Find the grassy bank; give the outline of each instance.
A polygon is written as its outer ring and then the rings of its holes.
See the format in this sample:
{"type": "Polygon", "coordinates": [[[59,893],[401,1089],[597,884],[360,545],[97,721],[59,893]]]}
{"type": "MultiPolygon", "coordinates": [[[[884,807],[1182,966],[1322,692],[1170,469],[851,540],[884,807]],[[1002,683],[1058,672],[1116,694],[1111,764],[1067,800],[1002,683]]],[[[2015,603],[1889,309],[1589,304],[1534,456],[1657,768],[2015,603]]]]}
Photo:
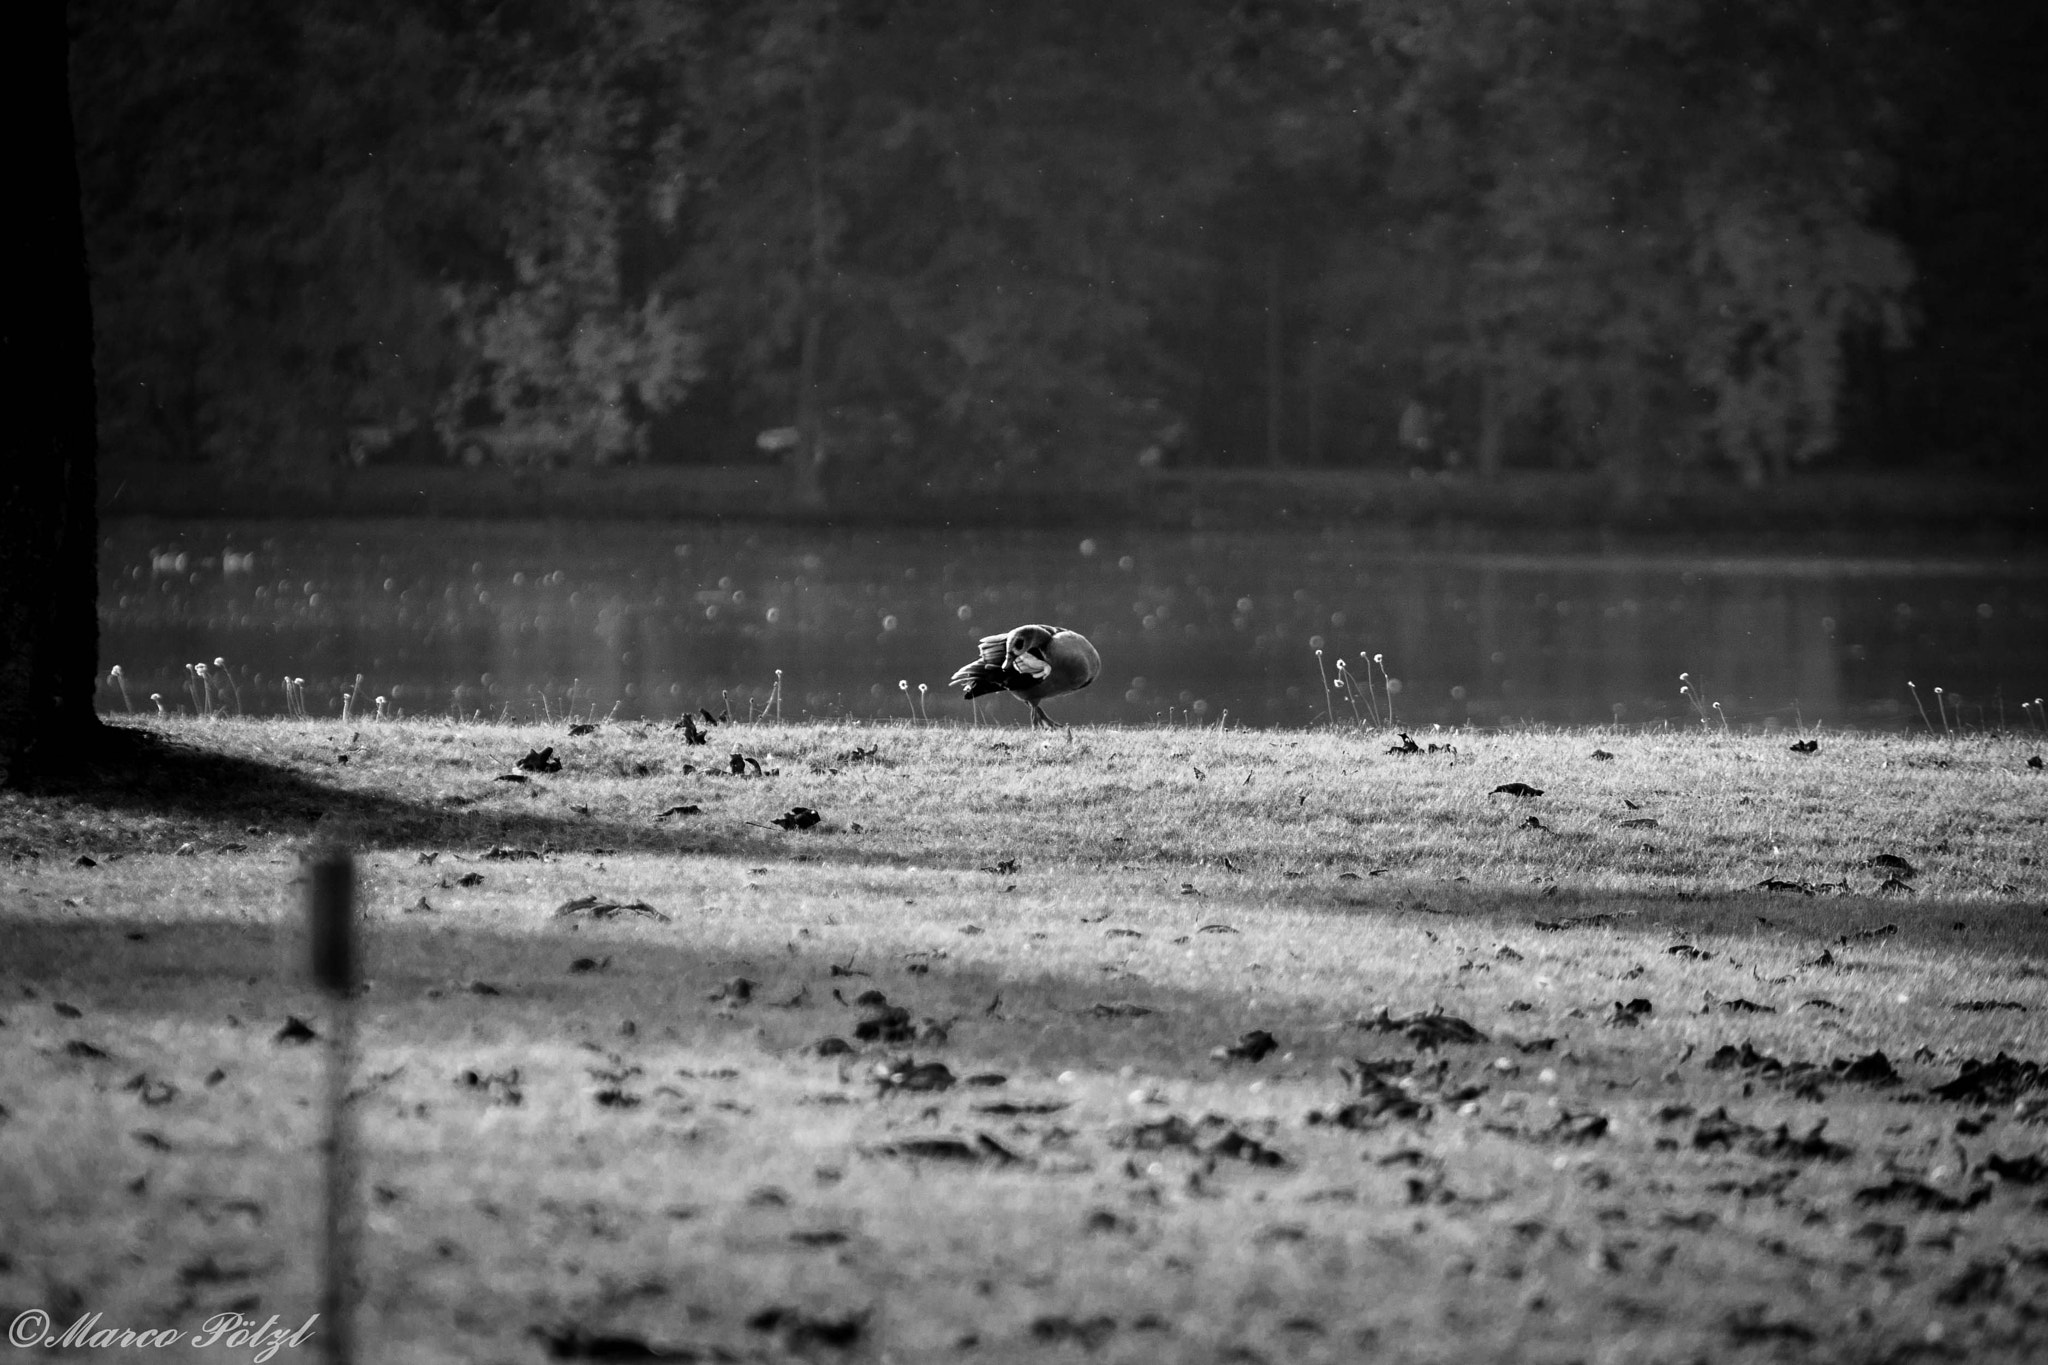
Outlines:
{"type": "Polygon", "coordinates": [[[2048,916],[2048,779],[2023,740],[1826,736],[1807,754],[1779,738],[1591,732],[1447,736],[1455,751],[1389,754],[1390,735],[801,726],[718,727],[703,747],[666,728],[150,723],[146,763],[72,789],[0,798],[8,871],[0,950],[0,1308],[188,1328],[225,1307],[297,1323],[314,1309],[322,1049],[290,1041],[289,1017],[328,1033],[325,1006],[296,976],[300,851],[327,837],[359,848],[369,964],[356,1102],[368,1157],[365,1360],[588,1358],[936,1360],[2026,1360],[2048,1345],[2048,916]],[[514,768],[547,747],[560,771],[514,768]]]}

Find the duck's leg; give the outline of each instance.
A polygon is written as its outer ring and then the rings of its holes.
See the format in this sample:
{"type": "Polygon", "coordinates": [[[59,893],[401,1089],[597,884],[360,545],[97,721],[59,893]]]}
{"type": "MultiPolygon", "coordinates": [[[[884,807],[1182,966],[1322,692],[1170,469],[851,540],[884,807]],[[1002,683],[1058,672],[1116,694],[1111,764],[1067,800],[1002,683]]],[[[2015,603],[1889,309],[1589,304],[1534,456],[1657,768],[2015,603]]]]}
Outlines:
{"type": "Polygon", "coordinates": [[[1070,731],[1070,727],[1051,720],[1042,709],[1039,703],[1034,701],[1029,703],[1033,712],[1034,717],[1033,724],[1035,730],[1041,723],[1048,728],[1070,731]]]}

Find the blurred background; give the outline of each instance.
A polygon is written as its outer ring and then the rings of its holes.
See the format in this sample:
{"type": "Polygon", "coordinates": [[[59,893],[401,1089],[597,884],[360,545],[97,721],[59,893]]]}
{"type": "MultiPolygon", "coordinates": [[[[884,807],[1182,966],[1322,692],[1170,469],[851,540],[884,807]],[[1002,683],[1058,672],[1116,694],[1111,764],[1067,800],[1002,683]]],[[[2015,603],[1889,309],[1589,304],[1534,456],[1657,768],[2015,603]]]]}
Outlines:
{"type": "Polygon", "coordinates": [[[783,679],[783,714],[967,718],[941,685],[982,634],[1041,619],[1090,633],[1106,675],[1054,713],[1092,722],[1314,724],[1701,723],[1734,725],[2039,726],[2048,679],[2042,120],[2043,7],[1888,0],[1501,0],[967,4],[949,0],[74,1],[72,86],[93,278],[101,451],[105,708],[284,712],[300,676],[308,712],[506,715],[748,713],[783,679]]]}

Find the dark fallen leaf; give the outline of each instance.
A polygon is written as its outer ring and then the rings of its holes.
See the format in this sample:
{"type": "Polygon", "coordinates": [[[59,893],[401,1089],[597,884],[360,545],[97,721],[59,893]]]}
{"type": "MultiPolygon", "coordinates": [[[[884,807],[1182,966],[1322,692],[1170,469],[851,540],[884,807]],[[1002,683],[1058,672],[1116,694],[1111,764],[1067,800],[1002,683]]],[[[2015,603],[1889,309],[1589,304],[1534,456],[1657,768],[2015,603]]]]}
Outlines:
{"type": "Polygon", "coordinates": [[[643,1097],[616,1087],[610,1087],[594,1092],[592,1098],[600,1107],[615,1108],[634,1108],[643,1103],[643,1097]]]}
{"type": "Polygon", "coordinates": [[[2027,1007],[2018,1001],[1981,999],[1955,1003],[1951,1008],[1956,1011],[1977,1013],[2006,1011],[2026,1012],[2027,1007]]]}
{"type": "Polygon", "coordinates": [[[1239,932],[1231,925],[1219,922],[1201,925],[1196,932],[1203,934],[1235,934],[1239,932]]]}
{"type": "Polygon", "coordinates": [[[819,824],[822,818],[816,810],[808,807],[796,806],[770,822],[786,831],[807,830],[819,824]]]}
{"type": "Polygon", "coordinates": [[[273,1042],[289,1045],[302,1045],[316,1040],[319,1036],[305,1021],[294,1015],[288,1017],[285,1023],[274,1037],[273,1042]]]}
{"type": "Polygon", "coordinates": [[[1535,921],[1532,926],[1545,932],[1556,932],[1574,929],[1612,926],[1618,922],[1618,917],[1611,913],[1602,912],[1583,916],[1573,917],[1552,921],[1535,921]]]}
{"type": "Polygon", "coordinates": [[[1787,1319],[1772,1320],[1765,1317],[1766,1308],[1762,1305],[1756,1305],[1732,1315],[1726,1323],[1728,1334],[1737,1344],[1750,1344],[1775,1340],[1808,1343],[1818,1340],[1815,1331],[1801,1323],[1787,1319]]]}
{"type": "Polygon", "coordinates": [[[457,1073],[455,1083],[466,1089],[481,1091],[496,1103],[517,1107],[523,1103],[523,1092],[520,1088],[521,1073],[517,1067],[498,1072],[485,1073],[469,1068],[457,1073]]]}
{"type": "Polygon", "coordinates": [[[1497,786],[1490,794],[1505,794],[1517,797],[1530,798],[1543,796],[1543,790],[1519,781],[1514,781],[1497,786]]]}
{"type": "Polygon", "coordinates": [[[543,749],[530,751],[526,756],[517,761],[515,767],[525,772],[549,773],[561,771],[562,762],[555,757],[553,749],[549,746],[543,749]]]}
{"type": "Polygon", "coordinates": [[[572,974],[581,974],[601,971],[608,967],[611,961],[611,957],[607,956],[602,959],[587,957],[580,957],[573,960],[569,969],[572,974]]]}
{"type": "Polygon", "coordinates": [[[594,895],[587,895],[563,902],[553,913],[558,918],[582,915],[594,919],[608,919],[625,914],[632,914],[662,922],[670,922],[671,917],[642,900],[624,903],[594,895]]]}
{"type": "Polygon", "coordinates": [[[975,1112],[998,1116],[1018,1116],[1045,1115],[1069,1108],[1069,1101],[1009,1101],[1005,1100],[979,1103],[970,1106],[975,1112]]]}
{"type": "Polygon", "coordinates": [[[844,1039],[836,1036],[825,1036],[809,1046],[808,1050],[821,1057],[849,1054],[855,1051],[854,1047],[844,1039]]]}
{"type": "Polygon", "coordinates": [[[1603,749],[1596,748],[1589,756],[1596,761],[1611,761],[1615,758],[1614,754],[1603,749]]]}
{"type": "Polygon", "coordinates": [[[1421,752],[1420,746],[1416,744],[1408,734],[1402,732],[1399,736],[1400,743],[1390,747],[1385,751],[1391,755],[1403,755],[1421,752]]]}
{"type": "Polygon", "coordinates": [[[471,981],[466,988],[468,993],[480,996],[498,996],[502,994],[501,988],[492,983],[480,979],[471,981]]]}
{"type": "Polygon", "coordinates": [[[1898,876],[1889,876],[1875,888],[1878,894],[1897,895],[1911,895],[1915,894],[1912,887],[1898,876]]]}
{"type": "Polygon", "coordinates": [[[1034,1340],[1050,1344],[1072,1342],[1091,1354],[1105,1344],[1118,1328],[1117,1319],[1104,1315],[1081,1319],[1050,1315],[1034,1319],[1029,1327],[1034,1340]]]}
{"type": "Polygon", "coordinates": [[[1713,953],[1701,950],[1690,944],[1681,943],[1672,945],[1665,950],[1667,954],[1691,960],[1710,960],[1714,957],[1713,953]]]}
{"type": "Polygon", "coordinates": [[[540,851],[512,846],[494,846],[481,856],[488,861],[536,861],[543,860],[543,855],[540,851]]]}
{"type": "Polygon", "coordinates": [[[1641,817],[1623,820],[1619,823],[1620,827],[1634,829],[1655,828],[1659,826],[1659,821],[1652,817],[1641,817]]]}
{"type": "Polygon", "coordinates": [[[910,1012],[905,1007],[884,1005],[871,1008],[869,1014],[857,1023],[854,1031],[857,1040],[867,1042],[901,1043],[913,1041],[916,1031],[911,1022],[910,1012]]]}
{"type": "Polygon", "coordinates": [[[681,815],[693,815],[701,812],[701,807],[694,804],[680,804],[668,808],[658,813],[654,818],[658,821],[681,815]]]}
{"type": "Polygon", "coordinates": [[[1736,1013],[1777,1013],[1775,1007],[1764,1005],[1742,998],[1732,998],[1719,1002],[1719,1008],[1725,1012],[1736,1013]]]}
{"type": "Polygon", "coordinates": [[[1922,1182],[1903,1177],[1895,1177],[1885,1185],[1865,1187],[1856,1191],[1852,1199],[1859,1206],[1866,1206],[1902,1203],[1924,1212],[1949,1212],[1966,1211],[1990,1198],[1992,1191],[1989,1185],[1975,1186],[1964,1198],[1957,1198],[1922,1182]]]}
{"type": "Polygon", "coordinates": [[[2040,1154],[2029,1154],[2014,1158],[2006,1158],[1994,1152],[1982,1164],[1980,1168],[2005,1182],[2032,1186],[2048,1178],[2048,1163],[2040,1154]]]}
{"type": "Polygon", "coordinates": [[[2010,1104],[2026,1092],[2048,1088],[2048,1075],[2040,1064],[2011,1057],[2001,1051],[1991,1063],[1969,1058],[1964,1061],[1956,1078],[1933,1089],[1932,1093],[1943,1100],[1987,1104],[2010,1104]]]}
{"type": "Polygon", "coordinates": [[[1816,753],[1819,749],[1818,741],[1812,738],[1793,742],[1789,747],[1790,752],[1807,754],[1816,753]]]}
{"type": "Polygon", "coordinates": [[[1783,1073],[1785,1064],[1777,1058],[1755,1049],[1750,1042],[1744,1041],[1739,1048],[1733,1045],[1725,1045],[1719,1048],[1705,1064],[1708,1070],[1722,1070],[1737,1069],[1748,1072],[1762,1072],[1768,1074],[1783,1073]]]}
{"type": "Polygon", "coordinates": [[[130,1138],[141,1145],[160,1152],[169,1152],[175,1150],[174,1145],[160,1133],[152,1130],[137,1130],[130,1133],[130,1138]]]}
{"type": "Polygon", "coordinates": [[[1425,1121],[1431,1117],[1433,1108],[1410,1093],[1368,1072],[1360,1072],[1353,1078],[1360,1090],[1360,1097],[1328,1112],[1310,1111],[1305,1120],[1312,1125],[1327,1123],[1355,1131],[1371,1131],[1394,1121],[1425,1121]]]}
{"type": "Polygon", "coordinates": [[[1210,1055],[1213,1060],[1239,1060],[1256,1063],[1280,1047],[1271,1033],[1261,1030],[1245,1032],[1234,1044],[1215,1048],[1210,1055]]]}
{"type": "Polygon", "coordinates": [[[913,1058],[907,1056],[898,1060],[879,1064],[875,1069],[875,1076],[882,1094],[898,1089],[916,1093],[941,1092],[951,1088],[956,1082],[955,1076],[943,1063],[935,1062],[916,1063],[913,1058]]]}
{"type": "Polygon", "coordinates": [[[862,1148],[866,1155],[917,1160],[931,1160],[977,1162],[988,1156],[978,1145],[961,1138],[949,1136],[916,1136],[862,1148]]]}
{"type": "Polygon", "coordinates": [[[842,1245],[850,1239],[850,1235],[842,1229],[815,1229],[813,1230],[797,1230],[790,1233],[790,1240],[799,1245],[814,1248],[822,1248],[842,1245]]]}
{"type": "Polygon", "coordinates": [[[1244,1161],[1253,1165],[1267,1167],[1280,1167],[1288,1164],[1284,1155],[1246,1135],[1236,1128],[1230,1128],[1205,1149],[1206,1155],[1244,1161]]]}
{"type": "Polygon", "coordinates": [[[1420,1050],[1437,1049],[1447,1043],[1474,1044],[1487,1041],[1487,1035],[1465,1020],[1438,1012],[1410,1016],[1406,1018],[1394,1017],[1384,1007],[1373,1016],[1354,1018],[1349,1026],[1372,1032],[1393,1032],[1402,1034],[1420,1050]]]}
{"type": "Polygon", "coordinates": [[[1874,1051],[1854,1060],[1837,1059],[1832,1065],[1838,1078],[1846,1081],[1884,1086],[1899,1083],[1900,1075],[1883,1051],[1874,1051]]]}
{"type": "Polygon", "coordinates": [[[801,1355],[820,1345],[842,1351],[858,1344],[864,1330],[868,1314],[862,1312],[840,1317],[826,1317],[810,1314],[792,1307],[772,1306],[759,1311],[746,1320],[746,1327],[756,1331],[776,1333],[785,1351],[801,1355]]]}
{"type": "Polygon", "coordinates": [[[92,1043],[82,1040],[70,1040],[64,1046],[65,1055],[74,1058],[88,1060],[108,1058],[110,1054],[92,1043]]]}
{"type": "Polygon", "coordinates": [[[1098,1003],[1090,1007],[1086,1012],[1102,1018],[1133,1018],[1147,1016],[1157,1012],[1152,1008],[1129,1002],[1112,1002],[1108,1003],[1098,1003]]]}
{"type": "Polygon", "coordinates": [[[1777,892],[1795,892],[1809,896],[1815,894],[1815,888],[1809,883],[1773,877],[1762,880],[1755,884],[1755,889],[1777,892]]]}
{"type": "Polygon", "coordinates": [[[1936,1294],[1936,1301],[1946,1306],[1959,1307],[1998,1301],[2007,1295],[2008,1263],[2002,1259],[1979,1259],[1971,1262],[1959,1275],[1936,1294]]]}
{"type": "Polygon", "coordinates": [[[1644,998],[1638,997],[1625,1003],[1618,1001],[1613,1002],[1611,1010],[1605,1022],[1611,1027],[1635,1027],[1653,1012],[1653,1003],[1644,998]]]}
{"type": "Polygon", "coordinates": [[[1828,1141],[1822,1136],[1827,1120],[1823,1119],[1802,1136],[1792,1136],[1788,1125],[1780,1124],[1773,1130],[1752,1136],[1745,1146],[1752,1155],[1767,1160],[1791,1159],[1837,1161],[1847,1159],[1853,1152],[1848,1146],[1828,1141]]]}

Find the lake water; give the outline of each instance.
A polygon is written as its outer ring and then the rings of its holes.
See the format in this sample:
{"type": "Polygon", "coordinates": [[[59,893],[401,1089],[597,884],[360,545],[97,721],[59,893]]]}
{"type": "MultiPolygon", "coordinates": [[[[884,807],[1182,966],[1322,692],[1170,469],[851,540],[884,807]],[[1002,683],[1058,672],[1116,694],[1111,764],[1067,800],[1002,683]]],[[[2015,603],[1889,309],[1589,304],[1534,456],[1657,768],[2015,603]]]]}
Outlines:
{"type": "MultiPolygon", "coordinates": [[[[105,524],[101,565],[102,672],[120,664],[136,708],[194,709],[184,665],[224,659],[236,704],[252,715],[285,711],[284,677],[303,676],[308,710],[334,716],[360,673],[363,711],[381,694],[393,713],[671,715],[701,707],[743,715],[764,705],[781,670],[783,715],[908,717],[919,703],[932,720],[968,720],[971,708],[943,685],[982,635],[1037,620],[1083,630],[1101,650],[1105,674],[1091,690],[1048,705],[1055,719],[1089,723],[1304,725],[1352,721],[1354,698],[1322,686],[1340,657],[1360,684],[1368,657],[1383,657],[1399,724],[1699,723],[1678,679],[1685,672],[1732,725],[1920,726],[1909,679],[1929,708],[1959,705],[1969,724],[2029,724],[2018,703],[2048,692],[2048,563],[2027,562],[1534,556],[1394,550],[1383,532],[1315,534],[826,531],[783,527],[407,522],[114,522],[105,524]]],[[[1026,708],[1002,696],[980,702],[983,719],[1019,724],[1026,708]]],[[[1360,715],[1388,704],[1377,669],[1354,697],[1360,715]]],[[[125,704],[108,685],[103,708],[125,704]]]]}

